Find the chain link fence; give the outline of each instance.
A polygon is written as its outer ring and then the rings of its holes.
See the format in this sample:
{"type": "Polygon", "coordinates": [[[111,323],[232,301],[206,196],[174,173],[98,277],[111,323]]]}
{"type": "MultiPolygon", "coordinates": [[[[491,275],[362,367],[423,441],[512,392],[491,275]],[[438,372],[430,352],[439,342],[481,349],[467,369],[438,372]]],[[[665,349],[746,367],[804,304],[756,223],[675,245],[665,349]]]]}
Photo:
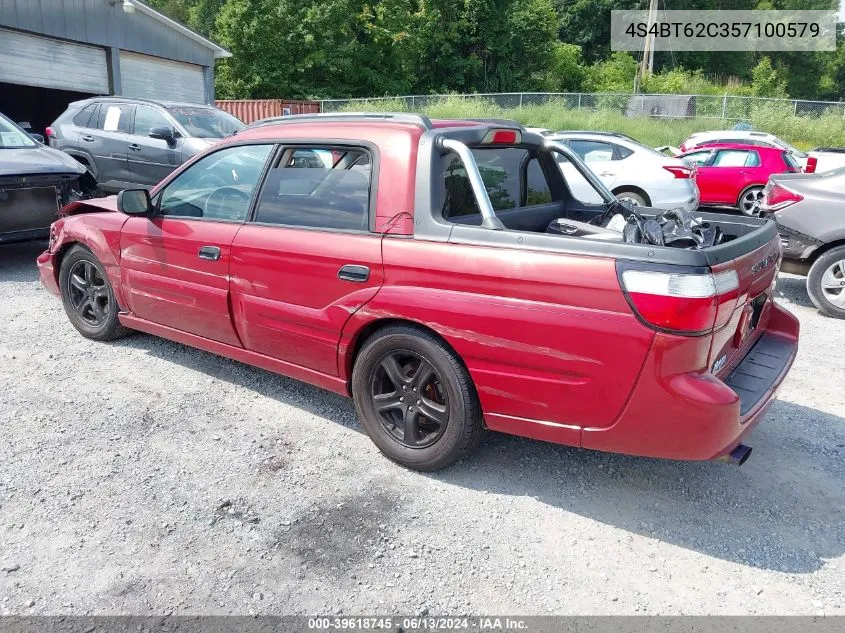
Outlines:
{"type": "Polygon", "coordinates": [[[333,99],[320,101],[321,111],[326,112],[355,109],[356,104],[360,104],[361,109],[389,106],[409,111],[417,111],[429,108],[449,100],[477,101],[507,109],[553,104],[562,108],[570,109],[609,110],[623,113],[627,116],[646,116],[658,118],[706,118],[731,121],[749,120],[761,115],[770,117],[799,116],[809,118],[817,118],[827,115],[845,119],[845,102],[831,102],[720,95],[629,94],[615,93],[482,93],[463,95],[414,95],[360,99],[333,99]]]}

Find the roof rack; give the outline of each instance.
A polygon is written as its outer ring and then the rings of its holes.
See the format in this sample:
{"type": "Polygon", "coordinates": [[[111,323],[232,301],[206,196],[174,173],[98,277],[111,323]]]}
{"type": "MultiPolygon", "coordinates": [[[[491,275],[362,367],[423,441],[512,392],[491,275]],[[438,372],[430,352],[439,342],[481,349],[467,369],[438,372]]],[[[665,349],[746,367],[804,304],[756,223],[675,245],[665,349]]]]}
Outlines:
{"type": "Polygon", "coordinates": [[[108,101],[131,102],[138,102],[147,103],[159,106],[164,107],[162,101],[146,98],[127,97],[118,95],[96,95],[94,96],[79,100],[80,101],[108,101]]]}
{"type": "Polygon", "coordinates": [[[379,113],[357,112],[345,112],[343,113],[317,113],[270,117],[251,123],[246,129],[254,128],[269,125],[315,121],[344,121],[357,120],[394,122],[420,125],[428,131],[434,128],[428,116],[418,114],[402,113],[379,113]]]}

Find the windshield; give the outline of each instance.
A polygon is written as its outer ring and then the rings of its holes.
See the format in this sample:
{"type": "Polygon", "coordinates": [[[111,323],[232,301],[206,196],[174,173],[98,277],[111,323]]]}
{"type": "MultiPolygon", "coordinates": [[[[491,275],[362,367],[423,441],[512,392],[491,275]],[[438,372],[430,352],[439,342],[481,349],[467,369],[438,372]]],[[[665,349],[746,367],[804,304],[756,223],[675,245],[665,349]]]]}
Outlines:
{"type": "Polygon", "coordinates": [[[38,145],[28,134],[15,124],[0,113],[0,149],[8,149],[30,147],[38,145]]]}
{"type": "Polygon", "coordinates": [[[244,128],[245,124],[233,116],[221,110],[202,107],[181,106],[183,107],[171,107],[167,109],[171,114],[186,130],[190,137],[201,138],[222,138],[230,135],[244,128]]]}

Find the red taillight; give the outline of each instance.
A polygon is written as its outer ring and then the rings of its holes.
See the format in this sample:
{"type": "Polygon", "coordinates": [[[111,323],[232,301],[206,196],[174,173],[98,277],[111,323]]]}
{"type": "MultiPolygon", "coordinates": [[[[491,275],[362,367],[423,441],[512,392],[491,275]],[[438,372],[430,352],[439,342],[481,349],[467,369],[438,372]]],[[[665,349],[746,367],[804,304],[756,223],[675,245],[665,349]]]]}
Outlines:
{"type": "Polygon", "coordinates": [[[803,200],[803,196],[792,191],[777,183],[771,183],[764,191],[763,199],[761,202],[761,207],[769,211],[778,211],[803,200]]]}
{"type": "Polygon", "coordinates": [[[663,170],[664,169],[669,172],[677,179],[689,179],[695,177],[695,169],[691,167],[683,166],[663,166],[663,170]]]}
{"type": "Polygon", "coordinates": [[[518,130],[510,129],[493,129],[488,132],[482,141],[482,144],[490,144],[513,145],[521,142],[521,134],[518,130]]]}
{"type": "Polygon", "coordinates": [[[45,131],[47,137],[54,137],[55,135],[54,129],[51,127],[47,127],[45,131]]]}
{"type": "Polygon", "coordinates": [[[805,169],[805,173],[815,173],[817,167],[818,159],[812,156],[808,156],[806,165],[805,169]]]}
{"type": "Polygon", "coordinates": [[[653,328],[678,334],[693,335],[710,333],[717,325],[717,315],[722,315],[721,322],[731,315],[733,309],[725,309],[725,303],[736,301],[738,288],[738,275],[734,269],[715,274],[696,270],[686,272],[655,269],[647,266],[619,263],[619,280],[631,306],[642,321],[653,328]]]}

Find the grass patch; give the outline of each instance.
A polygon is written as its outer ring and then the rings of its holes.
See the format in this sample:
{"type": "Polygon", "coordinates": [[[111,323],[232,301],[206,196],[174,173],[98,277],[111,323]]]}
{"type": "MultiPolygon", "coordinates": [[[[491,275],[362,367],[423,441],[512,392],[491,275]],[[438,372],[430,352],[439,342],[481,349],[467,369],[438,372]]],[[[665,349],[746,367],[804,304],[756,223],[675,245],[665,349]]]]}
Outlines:
{"type": "MultiPolygon", "coordinates": [[[[613,131],[626,134],[649,146],[678,145],[692,133],[697,131],[731,129],[737,122],[706,118],[678,119],[653,119],[646,116],[626,117],[620,110],[600,109],[572,109],[564,102],[551,101],[541,105],[529,105],[519,108],[503,108],[483,99],[467,99],[457,96],[442,98],[427,98],[425,104],[414,109],[433,118],[453,119],[466,118],[503,118],[519,120],[523,125],[560,130],[588,130],[613,131]]],[[[845,116],[841,113],[828,112],[817,117],[793,115],[791,106],[774,103],[749,103],[746,118],[756,130],[772,133],[803,150],[818,146],[845,146],[845,116]]],[[[343,106],[340,111],[395,112],[412,111],[404,99],[391,100],[355,101],[343,106]]]]}

